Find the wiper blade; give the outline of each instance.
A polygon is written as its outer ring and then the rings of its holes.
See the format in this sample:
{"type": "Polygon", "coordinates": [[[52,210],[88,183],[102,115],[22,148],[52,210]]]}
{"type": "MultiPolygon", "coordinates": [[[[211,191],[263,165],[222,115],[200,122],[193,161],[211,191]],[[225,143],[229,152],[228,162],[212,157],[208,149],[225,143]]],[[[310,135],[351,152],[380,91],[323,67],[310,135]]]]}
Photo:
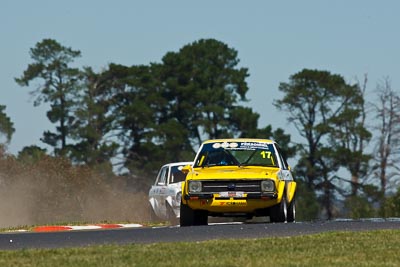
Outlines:
{"type": "Polygon", "coordinates": [[[249,162],[251,158],[252,160],[252,158],[257,151],[258,150],[254,150],[254,151],[247,159],[247,160],[242,163],[240,163],[238,164],[239,168],[241,166],[248,166],[248,162],[249,162]]]}

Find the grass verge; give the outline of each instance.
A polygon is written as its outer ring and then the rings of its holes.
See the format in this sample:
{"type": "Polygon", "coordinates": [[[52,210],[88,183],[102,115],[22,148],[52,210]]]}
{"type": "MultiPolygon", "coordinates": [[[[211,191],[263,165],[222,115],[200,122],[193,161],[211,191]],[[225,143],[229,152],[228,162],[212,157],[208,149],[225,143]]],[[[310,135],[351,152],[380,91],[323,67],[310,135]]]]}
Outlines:
{"type": "Polygon", "coordinates": [[[54,249],[34,249],[14,251],[0,251],[0,266],[55,266],[59,267],[70,266],[78,267],[83,266],[170,266],[255,266],[400,266],[400,230],[380,230],[365,232],[334,232],[302,236],[273,238],[253,239],[217,240],[191,243],[185,242],[174,243],[140,244],[135,244],[123,246],[111,245],[80,248],[54,249]]]}

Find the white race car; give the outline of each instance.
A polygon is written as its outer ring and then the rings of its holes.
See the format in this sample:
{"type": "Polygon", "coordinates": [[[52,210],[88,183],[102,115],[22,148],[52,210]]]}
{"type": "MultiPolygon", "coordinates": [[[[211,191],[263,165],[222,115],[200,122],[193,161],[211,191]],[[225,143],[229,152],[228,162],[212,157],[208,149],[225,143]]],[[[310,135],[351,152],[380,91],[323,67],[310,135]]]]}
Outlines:
{"type": "Polygon", "coordinates": [[[152,219],[157,220],[167,220],[171,222],[171,224],[178,224],[180,215],[181,191],[181,185],[184,180],[185,182],[186,174],[181,171],[184,166],[190,165],[194,162],[176,162],[174,163],[169,163],[162,166],[159,171],[156,179],[149,192],[149,200],[151,208],[152,219]]]}

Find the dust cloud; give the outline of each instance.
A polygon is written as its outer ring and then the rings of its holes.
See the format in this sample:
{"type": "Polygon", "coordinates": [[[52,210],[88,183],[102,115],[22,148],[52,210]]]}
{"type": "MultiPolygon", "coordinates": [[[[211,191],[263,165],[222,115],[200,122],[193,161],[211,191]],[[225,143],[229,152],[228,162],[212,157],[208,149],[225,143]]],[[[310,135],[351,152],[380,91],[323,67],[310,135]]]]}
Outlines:
{"type": "Polygon", "coordinates": [[[9,157],[8,159],[0,159],[0,228],[16,227],[57,223],[80,222],[89,223],[112,222],[121,222],[144,223],[150,221],[149,205],[147,199],[147,192],[144,188],[140,190],[130,185],[127,177],[113,176],[104,177],[101,173],[97,173],[85,168],[72,166],[68,163],[58,159],[48,158],[32,164],[22,164],[9,157]]]}

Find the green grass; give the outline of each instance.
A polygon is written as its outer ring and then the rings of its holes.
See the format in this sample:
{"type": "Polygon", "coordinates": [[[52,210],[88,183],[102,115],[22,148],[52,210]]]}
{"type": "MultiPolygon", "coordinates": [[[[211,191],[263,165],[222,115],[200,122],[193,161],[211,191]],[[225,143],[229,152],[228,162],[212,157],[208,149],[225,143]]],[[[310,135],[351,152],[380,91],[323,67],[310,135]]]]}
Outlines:
{"type": "Polygon", "coordinates": [[[137,244],[121,246],[114,245],[61,249],[34,249],[14,251],[0,251],[0,266],[55,266],[60,267],[69,266],[73,267],[88,266],[104,267],[111,266],[214,266],[238,266],[242,267],[249,266],[400,266],[400,230],[379,230],[381,231],[357,232],[334,232],[303,236],[274,238],[223,240],[214,241],[147,244],[137,244]]]}

